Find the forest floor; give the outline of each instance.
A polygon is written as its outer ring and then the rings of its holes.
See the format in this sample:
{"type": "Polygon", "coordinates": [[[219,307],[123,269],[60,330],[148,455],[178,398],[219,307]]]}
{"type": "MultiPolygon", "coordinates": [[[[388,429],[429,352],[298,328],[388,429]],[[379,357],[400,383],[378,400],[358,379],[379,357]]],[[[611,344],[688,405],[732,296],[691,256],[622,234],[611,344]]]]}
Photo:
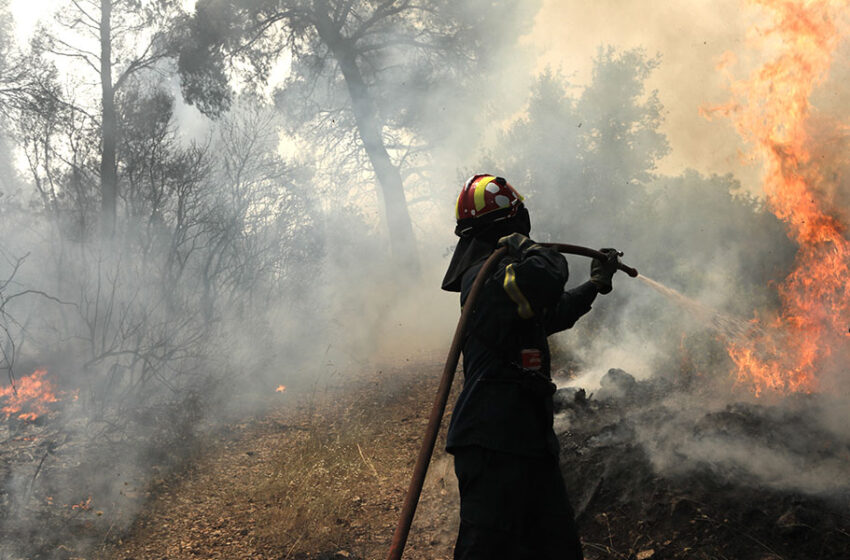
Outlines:
{"type": "MultiPolygon", "coordinates": [[[[210,439],[196,462],[160,482],[143,512],[127,532],[100,546],[93,557],[102,560],[246,559],[295,560],[381,559],[386,556],[442,368],[438,362],[381,371],[343,386],[309,394],[285,393],[279,407],[262,417],[239,423],[210,439]]],[[[561,433],[563,471],[575,505],[587,559],[656,560],[662,559],[776,560],[850,559],[850,522],[846,505],[751,485],[737,485],[705,471],[670,478],[655,474],[641,448],[627,440],[629,406],[582,401],[566,402],[571,427],[561,433]]],[[[458,497],[451,459],[443,449],[445,432],[441,433],[404,556],[412,560],[450,559],[458,522],[458,497]]],[[[724,425],[767,423],[762,409],[738,408],[711,421],[724,425]]]]}
{"type": "MultiPolygon", "coordinates": [[[[281,405],[264,416],[237,424],[209,439],[197,461],[159,483],[153,498],[127,533],[99,549],[94,558],[129,560],[156,559],[305,559],[382,558],[386,556],[433,399],[442,365],[435,363],[395,370],[382,370],[345,386],[299,394],[289,390],[280,398],[281,405]]],[[[427,560],[450,558],[458,523],[458,497],[451,459],[444,450],[445,421],[406,549],[405,558],[427,560]]]]}

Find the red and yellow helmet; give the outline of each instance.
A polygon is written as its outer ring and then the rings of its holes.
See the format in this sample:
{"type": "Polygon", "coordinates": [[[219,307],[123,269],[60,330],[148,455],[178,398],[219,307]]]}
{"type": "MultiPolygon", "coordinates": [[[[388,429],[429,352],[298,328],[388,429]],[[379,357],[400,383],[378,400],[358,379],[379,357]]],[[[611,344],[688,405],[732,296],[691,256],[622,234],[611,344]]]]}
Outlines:
{"type": "Polygon", "coordinates": [[[504,178],[485,174],[476,174],[466,181],[458,197],[456,205],[456,218],[458,225],[471,227],[475,224],[483,222],[491,222],[514,217],[522,206],[523,198],[504,178]]]}

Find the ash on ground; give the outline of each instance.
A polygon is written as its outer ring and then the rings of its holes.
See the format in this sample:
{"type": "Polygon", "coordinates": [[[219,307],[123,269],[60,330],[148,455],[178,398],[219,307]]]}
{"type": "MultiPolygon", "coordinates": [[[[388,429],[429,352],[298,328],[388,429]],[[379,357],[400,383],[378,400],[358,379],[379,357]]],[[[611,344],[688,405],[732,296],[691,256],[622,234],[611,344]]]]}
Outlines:
{"type": "Polygon", "coordinates": [[[92,549],[119,538],[177,463],[191,452],[193,444],[188,434],[176,445],[174,436],[153,430],[144,438],[137,434],[129,434],[106,424],[86,420],[78,413],[71,414],[58,406],[35,421],[10,419],[0,422],[0,560],[68,560],[87,557],[92,549]]]}
{"type": "Polygon", "coordinates": [[[601,379],[601,387],[594,395],[577,388],[560,389],[556,394],[556,429],[561,443],[561,466],[575,509],[588,558],[633,558],[638,560],[671,558],[756,560],[849,558],[850,540],[850,431],[842,421],[843,402],[821,395],[795,395],[768,405],[760,402],[721,404],[707,395],[694,396],[693,391],[681,392],[663,379],[638,381],[622,370],[612,369],[601,379]]]}

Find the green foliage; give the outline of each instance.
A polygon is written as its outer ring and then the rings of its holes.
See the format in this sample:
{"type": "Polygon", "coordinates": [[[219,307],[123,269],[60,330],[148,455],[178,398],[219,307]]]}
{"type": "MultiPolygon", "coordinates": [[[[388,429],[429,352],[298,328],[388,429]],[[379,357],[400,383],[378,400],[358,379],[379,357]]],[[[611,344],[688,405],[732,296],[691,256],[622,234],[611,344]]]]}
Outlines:
{"type": "Polygon", "coordinates": [[[217,116],[226,111],[233,95],[234,77],[243,85],[265,85],[270,67],[282,53],[291,54],[291,72],[276,97],[278,108],[287,115],[287,126],[304,136],[320,150],[327,149],[346,167],[366,168],[362,145],[351,151],[350,142],[360,143],[351,109],[352,96],[376,108],[377,126],[382,128],[385,144],[395,160],[412,167],[423,152],[436,149],[460,134],[468,140],[461,145],[474,146],[479,131],[476,125],[488,104],[503,95],[507,86],[499,84],[505,60],[517,60],[516,38],[530,27],[537,2],[476,0],[468,2],[437,0],[411,2],[268,0],[253,3],[243,0],[203,0],[197,3],[195,16],[188,22],[178,63],[184,97],[207,115],[217,116]],[[339,59],[349,57],[354,61],[363,83],[341,73],[339,59]],[[466,126],[457,126],[456,116],[461,114],[466,126]]]}
{"type": "Polygon", "coordinates": [[[599,51],[595,59],[592,81],[584,90],[576,105],[576,112],[583,124],[582,151],[587,154],[585,166],[590,172],[590,182],[601,187],[610,186],[618,190],[619,185],[637,181],[643,183],[651,179],[657,161],[670,151],[666,138],[657,130],[662,121],[662,107],[656,91],[646,92],[644,84],[651,73],[660,64],[660,57],[648,58],[642,48],[619,52],[609,47],[599,51]]]}
{"type": "Polygon", "coordinates": [[[569,95],[570,86],[558,72],[548,71],[541,75],[533,89],[525,115],[502,135],[499,145],[489,160],[529,196],[529,205],[534,209],[534,219],[549,224],[558,224],[556,231],[578,232],[568,224],[568,217],[574,215],[595,215],[614,218],[623,211],[638,190],[637,186],[652,179],[657,160],[667,154],[669,149],[666,139],[658,130],[661,120],[662,108],[656,92],[645,93],[644,82],[658,63],[658,58],[648,59],[641,49],[619,52],[610,48],[598,51],[592,81],[578,96],[569,95]]]}
{"type": "MultiPolygon", "coordinates": [[[[523,116],[507,128],[480,169],[504,175],[527,199],[535,239],[561,241],[594,247],[615,247],[625,252],[624,260],[645,274],[696,298],[708,297],[709,305],[747,319],[755,308],[767,308],[777,305],[775,286],[790,269],[795,250],[782,224],[731,176],[705,176],[691,169],[678,176],[661,176],[656,171],[657,162],[670,151],[667,141],[661,130],[663,109],[656,93],[646,91],[644,83],[660,62],[639,50],[617,52],[610,48],[599,50],[591,82],[583,89],[571,85],[557,72],[547,71],[538,78],[523,116]]],[[[644,339],[677,343],[685,321],[673,303],[662,305],[618,274],[614,281],[615,289],[579,327],[596,336],[601,330],[622,334],[626,324],[639,328],[644,339]]],[[[586,280],[586,264],[571,258],[573,283],[586,280]]],[[[677,355],[672,347],[667,354],[677,355]]]]}
{"type": "Polygon", "coordinates": [[[196,106],[205,114],[218,117],[230,107],[232,100],[232,91],[230,86],[225,55],[225,48],[231,44],[245,23],[243,14],[233,3],[226,0],[211,0],[197,3],[194,16],[186,20],[177,60],[183,96],[186,101],[196,106]]]}
{"type": "Polygon", "coordinates": [[[778,303],[774,287],[789,272],[797,247],[787,238],[785,226],[753,196],[743,191],[739,182],[730,175],[706,177],[691,169],[678,176],[657,178],[633,204],[625,216],[634,258],[646,263],[646,272],[681,290],[697,293],[711,288],[711,279],[717,268],[724,269],[735,275],[735,285],[727,300],[728,309],[742,316],[749,316],[753,309],[773,306],[778,303]]]}

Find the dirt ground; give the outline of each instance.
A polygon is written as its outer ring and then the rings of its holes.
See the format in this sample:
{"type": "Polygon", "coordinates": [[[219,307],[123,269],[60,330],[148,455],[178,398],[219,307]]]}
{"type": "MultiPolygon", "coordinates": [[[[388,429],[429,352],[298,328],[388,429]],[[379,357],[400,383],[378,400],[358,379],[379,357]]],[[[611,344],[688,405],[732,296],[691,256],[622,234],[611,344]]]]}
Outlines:
{"type": "MultiPolygon", "coordinates": [[[[259,419],[239,424],[209,441],[200,459],[186,470],[160,482],[154,497],[127,534],[100,548],[94,558],[123,560],[200,558],[219,559],[299,559],[384,558],[387,552],[443,365],[436,363],[403,370],[375,372],[372,378],[311,394],[285,394],[278,409],[259,419]]],[[[438,442],[404,558],[427,560],[450,558],[457,525],[457,491],[451,460],[443,449],[445,428],[438,442]]]]}
{"type": "MultiPolygon", "coordinates": [[[[312,394],[286,393],[278,407],[264,417],[239,423],[210,439],[192,466],[159,482],[152,499],[129,531],[100,546],[94,558],[102,560],[249,559],[299,560],[378,559],[385,558],[443,365],[437,362],[375,372],[358,382],[312,394]]],[[[671,478],[655,474],[641,448],[628,440],[630,404],[568,403],[571,427],[560,434],[563,472],[576,509],[587,559],[809,560],[850,558],[850,524],[846,500],[814,498],[753,485],[736,484],[706,471],[671,478]]],[[[443,450],[444,432],[438,442],[404,558],[415,560],[450,559],[458,520],[458,499],[451,459],[443,450]]],[[[769,409],[738,408],[710,420],[722,428],[762,423],[771,434],[781,427],[768,423],[769,409]]],[[[845,442],[838,451],[846,455],[845,442]]]]}

